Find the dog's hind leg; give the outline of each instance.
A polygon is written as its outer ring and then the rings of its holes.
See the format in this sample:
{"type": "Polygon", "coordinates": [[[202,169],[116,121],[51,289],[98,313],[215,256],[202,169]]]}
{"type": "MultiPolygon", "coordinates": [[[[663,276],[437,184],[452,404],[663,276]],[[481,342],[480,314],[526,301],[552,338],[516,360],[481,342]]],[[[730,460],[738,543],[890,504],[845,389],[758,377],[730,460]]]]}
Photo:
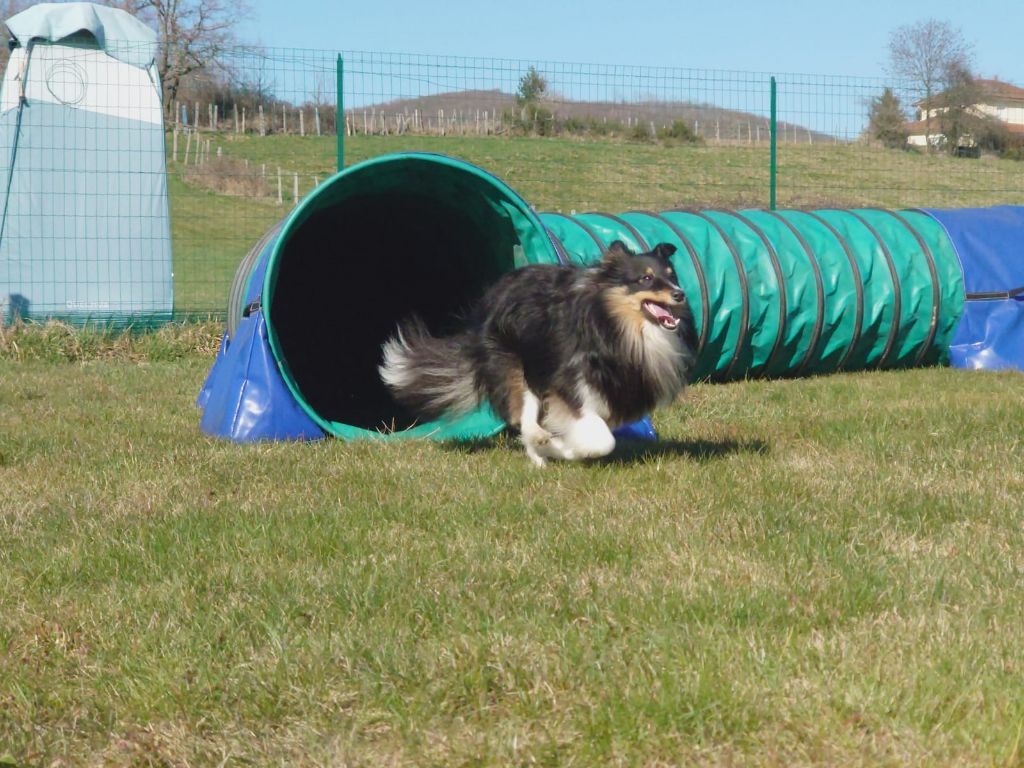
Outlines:
{"type": "Polygon", "coordinates": [[[583,408],[575,408],[564,398],[552,395],[545,403],[544,427],[552,433],[552,442],[558,441],[561,458],[570,459],[596,458],[607,455],[615,449],[615,438],[603,417],[597,412],[597,408],[584,397],[583,408]]]}
{"type": "Polygon", "coordinates": [[[598,414],[594,412],[586,412],[573,424],[566,441],[576,455],[582,458],[594,458],[608,455],[614,450],[616,443],[615,438],[605,420],[598,414]]]}
{"type": "Polygon", "coordinates": [[[531,461],[540,468],[546,464],[544,448],[552,436],[540,426],[541,401],[527,386],[522,366],[518,358],[506,353],[498,353],[491,358],[491,364],[485,372],[487,378],[489,397],[492,404],[504,418],[509,426],[519,431],[521,440],[531,461]]]}

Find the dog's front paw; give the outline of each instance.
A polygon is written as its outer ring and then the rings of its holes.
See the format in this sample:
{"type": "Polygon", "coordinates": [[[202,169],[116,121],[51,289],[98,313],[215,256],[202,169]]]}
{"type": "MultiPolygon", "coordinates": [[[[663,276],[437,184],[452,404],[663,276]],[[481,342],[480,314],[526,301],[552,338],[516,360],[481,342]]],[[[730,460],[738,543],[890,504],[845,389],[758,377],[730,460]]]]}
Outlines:
{"type": "Polygon", "coordinates": [[[546,465],[546,458],[551,455],[552,434],[538,425],[532,425],[523,429],[520,436],[528,457],[535,466],[542,467],[546,465]]]}
{"type": "Polygon", "coordinates": [[[533,465],[539,468],[545,467],[547,462],[544,456],[539,453],[533,445],[527,443],[525,446],[526,454],[533,465]]]}

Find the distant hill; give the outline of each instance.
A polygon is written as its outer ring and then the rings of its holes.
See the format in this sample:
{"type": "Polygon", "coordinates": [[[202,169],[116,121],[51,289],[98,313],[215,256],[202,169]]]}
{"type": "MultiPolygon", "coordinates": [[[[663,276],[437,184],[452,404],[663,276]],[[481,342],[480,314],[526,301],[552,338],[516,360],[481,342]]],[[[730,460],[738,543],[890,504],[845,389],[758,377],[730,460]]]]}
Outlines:
{"type": "MultiPolygon", "coordinates": [[[[615,122],[630,125],[652,123],[659,128],[668,126],[679,119],[704,139],[746,143],[750,140],[768,141],[769,122],[766,117],[706,104],[653,101],[624,102],[563,100],[556,97],[543,100],[543,104],[560,122],[569,119],[615,122]]],[[[402,125],[413,128],[412,121],[418,119],[418,130],[435,132],[442,117],[446,126],[472,132],[478,123],[492,129],[498,116],[514,114],[517,107],[515,95],[495,89],[457,91],[419,97],[394,100],[346,110],[346,114],[356,130],[362,131],[365,123],[369,132],[378,132],[383,118],[388,127],[402,125]]],[[[837,139],[832,135],[814,131],[793,123],[779,122],[780,140],[819,143],[833,143],[837,139]]]]}

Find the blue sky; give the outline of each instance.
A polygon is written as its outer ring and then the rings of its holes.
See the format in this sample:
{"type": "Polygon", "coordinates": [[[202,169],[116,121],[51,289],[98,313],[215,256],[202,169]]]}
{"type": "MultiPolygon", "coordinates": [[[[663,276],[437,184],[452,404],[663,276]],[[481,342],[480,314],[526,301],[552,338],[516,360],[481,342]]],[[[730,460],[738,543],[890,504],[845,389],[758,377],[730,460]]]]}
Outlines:
{"type": "Polygon", "coordinates": [[[966,40],[975,47],[975,73],[985,77],[995,76],[1024,86],[1024,59],[1021,36],[1024,26],[1024,0],[775,0],[703,0],[697,3],[686,0],[590,0],[586,3],[527,0],[496,2],[485,0],[296,0],[252,0],[252,19],[240,29],[244,39],[272,47],[401,52],[603,64],[622,64],[780,73],[885,76],[888,34],[897,26],[934,16],[960,28],[966,40]]]}

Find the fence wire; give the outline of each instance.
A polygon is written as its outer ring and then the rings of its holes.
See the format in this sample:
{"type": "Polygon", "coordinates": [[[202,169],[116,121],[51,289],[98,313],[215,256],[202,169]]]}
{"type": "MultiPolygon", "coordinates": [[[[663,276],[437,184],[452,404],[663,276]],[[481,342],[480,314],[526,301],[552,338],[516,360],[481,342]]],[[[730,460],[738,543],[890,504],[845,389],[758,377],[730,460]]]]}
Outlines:
{"type": "MultiPolygon", "coordinates": [[[[157,142],[152,145],[153,106],[139,73],[107,61],[86,43],[34,51],[26,74],[16,49],[4,75],[0,131],[0,178],[7,185],[0,241],[0,320],[47,311],[57,316],[82,312],[158,317],[223,316],[235,267],[262,235],[339,168],[388,152],[436,151],[474,162],[505,180],[540,210],[621,212],[632,209],[767,207],[771,196],[770,73],[344,51],[338,52],[248,47],[225,50],[212,65],[179,80],[164,79],[157,142]],[[112,300],[101,289],[73,290],[80,282],[98,286],[116,280],[112,300]],[[161,270],[170,272],[170,298],[164,297],[161,270]],[[136,162],[148,152],[164,163],[136,162]]],[[[978,158],[884,146],[869,130],[869,113],[887,87],[891,87],[909,121],[916,97],[912,88],[875,79],[777,73],[777,202],[780,207],[959,207],[1024,202],[1024,164],[988,151],[978,158]]]]}

